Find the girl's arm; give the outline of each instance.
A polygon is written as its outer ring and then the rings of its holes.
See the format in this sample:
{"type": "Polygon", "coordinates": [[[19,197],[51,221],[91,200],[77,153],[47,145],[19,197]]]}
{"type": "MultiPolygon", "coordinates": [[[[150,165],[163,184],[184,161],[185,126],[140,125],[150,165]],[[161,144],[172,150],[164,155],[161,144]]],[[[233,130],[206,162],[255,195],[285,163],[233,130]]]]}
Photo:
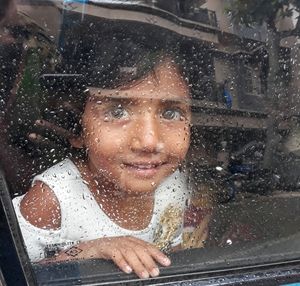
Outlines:
{"type": "Polygon", "coordinates": [[[170,259],[155,246],[142,240],[129,236],[124,236],[120,237],[111,237],[101,238],[80,243],[66,250],[62,251],[54,257],[49,259],[44,259],[41,263],[57,262],[71,260],[90,259],[94,259],[96,258],[112,260],[123,272],[128,273],[135,272],[140,278],[145,279],[150,277],[155,277],[159,275],[159,269],[157,265],[157,262],[163,266],[169,266],[171,263],[170,259]]]}
{"type": "MultiPolygon", "coordinates": [[[[57,262],[70,260],[91,259],[96,258],[112,260],[120,269],[126,273],[135,272],[141,278],[157,277],[159,274],[157,263],[167,267],[171,263],[168,257],[164,254],[155,246],[142,240],[129,236],[121,237],[109,237],[92,240],[79,243],[65,250],[63,250],[53,257],[42,260],[41,263],[57,262]]],[[[44,229],[59,229],[61,225],[61,216],[59,203],[53,191],[46,185],[38,181],[28,192],[24,197],[20,206],[20,210],[25,219],[30,223],[36,227],[44,229]]]]}

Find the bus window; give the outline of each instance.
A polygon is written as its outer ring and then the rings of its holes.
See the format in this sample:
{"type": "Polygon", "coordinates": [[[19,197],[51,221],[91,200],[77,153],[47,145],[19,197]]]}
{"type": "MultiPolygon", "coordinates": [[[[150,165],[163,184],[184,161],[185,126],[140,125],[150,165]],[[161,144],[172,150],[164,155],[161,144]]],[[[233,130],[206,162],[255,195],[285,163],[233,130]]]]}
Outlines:
{"type": "Polygon", "coordinates": [[[24,273],[41,284],[53,277],[55,283],[114,283],[144,279],[168,279],[197,272],[216,271],[276,263],[287,263],[299,258],[298,240],[299,180],[298,56],[298,4],[294,1],[251,2],[243,1],[172,1],[167,5],[162,1],[46,1],[8,0],[1,4],[0,23],[0,125],[0,164],[6,185],[1,194],[5,212],[24,273]]]}

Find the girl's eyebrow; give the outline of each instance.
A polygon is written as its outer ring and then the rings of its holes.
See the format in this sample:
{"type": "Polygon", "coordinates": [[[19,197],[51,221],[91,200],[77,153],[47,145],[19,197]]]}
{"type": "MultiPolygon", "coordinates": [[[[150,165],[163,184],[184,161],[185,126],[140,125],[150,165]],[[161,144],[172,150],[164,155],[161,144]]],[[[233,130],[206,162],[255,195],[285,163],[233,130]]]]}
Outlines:
{"type": "Polygon", "coordinates": [[[142,101],[145,100],[156,100],[160,102],[160,104],[165,105],[181,105],[190,106],[191,102],[191,100],[189,99],[185,99],[181,97],[173,98],[168,98],[164,99],[164,98],[147,97],[141,96],[140,98],[134,97],[113,96],[92,96],[92,100],[98,102],[100,103],[98,104],[103,104],[108,103],[113,104],[132,105],[137,104],[142,101]]]}
{"type": "Polygon", "coordinates": [[[191,104],[191,100],[189,99],[184,99],[180,97],[181,98],[171,98],[163,99],[160,101],[164,104],[171,105],[181,104],[185,105],[189,105],[191,104]]]}
{"type": "Polygon", "coordinates": [[[177,104],[181,103],[190,105],[191,104],[191,100],[190,96],[171,95],[171,94],[167,92],[163,93],[160,93],[160,97],[157,98],[154,93],[154,96],[149,95],[146,93],[138,92],[134,92],[126,90],[113,90],[98,89],[92,88],[90,91],[90,96],[96,100],[103,100],[104,102],[108,101],[116,101],[116,102],[121,100],[127,103],[143,100],[157,100],[171,104],[177,104]],[[165,94],[165,97],[163,97],[163,94],[165,94]]]}
{"type": "Polygon", "coordinates": [[[101,104],[110,103],[114,103],[129,104],[134,102],[134,99],[130,98],[123,97],[109,96],[91,96],[92,101],[96,101],[94,102],[101,104]]]}

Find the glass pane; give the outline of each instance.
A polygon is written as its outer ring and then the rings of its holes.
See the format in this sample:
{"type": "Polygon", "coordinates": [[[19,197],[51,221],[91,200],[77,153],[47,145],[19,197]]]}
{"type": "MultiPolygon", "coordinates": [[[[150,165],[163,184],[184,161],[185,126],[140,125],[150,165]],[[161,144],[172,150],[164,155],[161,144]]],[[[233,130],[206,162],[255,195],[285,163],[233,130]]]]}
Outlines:
{"type": "Polygon", "coordinates": [[[89,275],[100,281],[109,280],[118,269],[135,277],[144,278],[187,272],[193,264],[197,271],[208,269],[212,270],[294,260],[299,258],[298,236],[299,186],[299,153],[298,12],[300,7],[297,1],[179,1],[93,1],[7,1],[1,4],[0,53],[0,140],[1,144],[0,161],[5,174],[15,212],[28,255],[39,280],[55,275],[60,279],[84,279],[89,275]],[[57,267],[59,261],[66,268],[62,277],[57,267]],[[103,260],[113,261],[117,267],[105,264],[103,260]]]}

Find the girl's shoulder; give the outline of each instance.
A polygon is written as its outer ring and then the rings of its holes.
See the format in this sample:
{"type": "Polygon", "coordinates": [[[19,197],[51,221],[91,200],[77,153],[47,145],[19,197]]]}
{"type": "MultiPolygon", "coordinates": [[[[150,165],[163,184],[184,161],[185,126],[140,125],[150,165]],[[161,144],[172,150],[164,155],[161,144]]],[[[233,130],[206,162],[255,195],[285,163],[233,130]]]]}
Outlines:
{"type": "Polygon", "coordinates": [[[34,177],[31,187],[23,197],[16,198],[14,203],[20,211],[22,215],[28,222],[37,227],[45,229],[55,229],[61,227],[61,214],[66,212],[67,209],[70,202],[78,201],[78,198],[82,198],[82,194],[86,192],[80,173],[74,163],[70,159],[66,159],[51,167],[42,173],[34,177]]]}
{"type": "Polygon", "coordinates": [[[62,161],[54,165],[47,169],[43,172],[35,177],[34,176],[33,182],[37,180],[37,178],[53,178],[53,180],[66,179],[71,179],[78,178],[80,177],[80,173],[78,169],[74,163],[68,158],[67,158],[62,161]]]}
{"type": "Polygon", "coordinates": [[[33,178],[32,185],[33,185],[38,181],[42,182],[48,185],[52,190],[63,187],[67,184],[70,184],[70,181],[75,182],[78,180],[81,180],[81,176],[79,171],[76,166],[71,160],[67,158],[49,168],[42,173],[38,175],[33,178]]]}
{"type": "Polygon", "coordinates": [[[41,182],[37,181],[19,201],[15,201],[18,203],[18,208],[23,217],[32,225],[39,228],[44,229],[56,229],[60,228],[61,220],[61,213],[60,206],[59,202],[51,188],[41,182]]]}

